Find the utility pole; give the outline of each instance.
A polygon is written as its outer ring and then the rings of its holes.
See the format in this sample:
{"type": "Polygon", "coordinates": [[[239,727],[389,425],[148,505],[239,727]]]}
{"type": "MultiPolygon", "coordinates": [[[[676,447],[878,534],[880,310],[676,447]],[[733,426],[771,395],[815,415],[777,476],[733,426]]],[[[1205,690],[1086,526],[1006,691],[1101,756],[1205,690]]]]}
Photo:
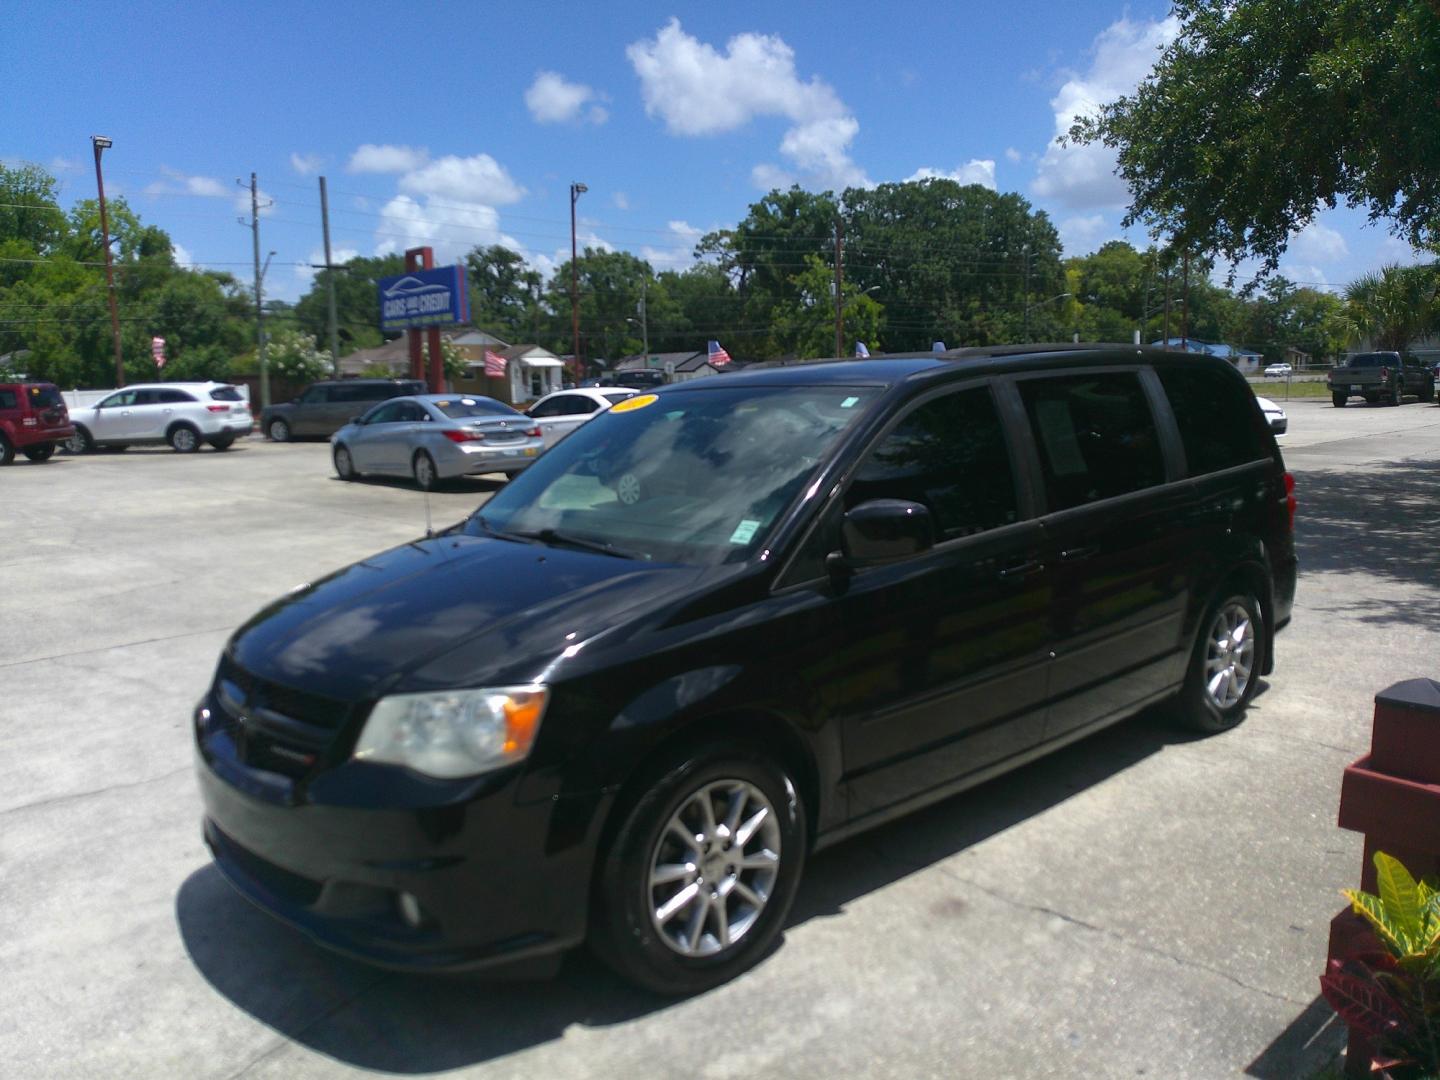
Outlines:
{"type": "Polygon", "coordinates": [[[1169,351],[1171,347],[1170,340],[1171,296],[1171,286],[1170,277],[1172,267],[1167,262],[1164,279],[1165,285],[1164,315],[1163,346],[1164,350],[1169,351]]]}
{"type": "Polygon", "coordinates": [[[642,333],[642,345],[646,369],[649,365],[648,324],[647,303],[648,279],[642,277],[642,294],[638,307],[638,312],[640,316],[642,333]]]}
{"type": "Polygon", "coordinates": [[[838,359],[844,357],[843,304],[843,221],[837,214],[835,221],[834,295],[835,313],[835,348],[834,357],[838,359]]]}
{"type": "Polygon", "coordinates": [[[105,261],[109,312],[110,316],[117,388],[123,387],[125,382],[117,301],[113,275],[113,263],[101,164],[103,150],[113,145],[112,139],[95,134],[92,138],[96,171],[102,241],[105,261]]]}
{"type": "Polygon", "coordinates": [[[580,195],[588,191],[587,185],[573,181],[570,187],[572,256],[571,273],[572,329],[574,361],[583,373],[584,370],[580,351],[578,297],[578,256],[576,236],[576,204],[580,195]]]}
{"type": "Polygon", "coordinates": [[[1024,343],[1028,343],[1030,339],[1029,324],[1030,304],[1029,300],[1030,286],[1030,246],[1027,242],[1022,248],[1022,255],[1024,259],[1024,286],[1023,339],[1024,343]]]}
{"type": "Polygon", "coordinates": [[[325,268],[327,272],[327,314],[329,343],[332,360],[332,374],[339,378],[339,368],[337,310],[335,287],[335,268],[332,262],[331,244],[328,217],[328,202],[326,178],[320,175],[319,180],[325,260],[325,268]]]}
{"type": "Polygon", "coordinates": [[[1188,301],[1189,279],[1189,255],[1187,250],[1183,256],[1182,314],[1182,349],[1188,352],[1188,301]]]}
{"type": "MultiPolygon", "coordinates": [[[[261,267],[258,225],[258,188],[256,174],[252,171],[249,185],[252,210],[250,226],[252,233],[254,269],[254,281],[257,351],[260,374],[261,406],[266,409],[271,404],[267,354],[263,320],[263,272],[261,267]]],[[[238,179],[236,183],[245,186],[238,179]]]]}

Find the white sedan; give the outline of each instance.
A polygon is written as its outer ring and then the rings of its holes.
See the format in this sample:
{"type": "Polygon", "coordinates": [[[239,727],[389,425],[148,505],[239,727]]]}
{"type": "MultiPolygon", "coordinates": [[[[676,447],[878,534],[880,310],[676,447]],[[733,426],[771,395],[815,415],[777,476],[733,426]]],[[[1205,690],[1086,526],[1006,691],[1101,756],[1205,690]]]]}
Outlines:
{"type": "Polygon", "coordinates": [[[1289,378],[1292,374],[1292,366],[1287,363],[1275,363],[1267,366],[1264,370],[1264,376],[1268,378],[1289,378]]]}
{"type": "Polygon", "coordinates": [[[1283,438],[1288,428],[1288,419],[1283,409],[1271,399],[1257,395],[1256,399],[1261,408],[1267,423],[1277,439],[1283,438]]]}
{"type": "Polygon", "coordinates": [[[549,448],[578,426],[619,402],[636,395],[640,391],[622,387],[589,387],[558,391],[543,397],[525,411],[526,415],[535,420],[543,435],[545,448],[549,448]]]}

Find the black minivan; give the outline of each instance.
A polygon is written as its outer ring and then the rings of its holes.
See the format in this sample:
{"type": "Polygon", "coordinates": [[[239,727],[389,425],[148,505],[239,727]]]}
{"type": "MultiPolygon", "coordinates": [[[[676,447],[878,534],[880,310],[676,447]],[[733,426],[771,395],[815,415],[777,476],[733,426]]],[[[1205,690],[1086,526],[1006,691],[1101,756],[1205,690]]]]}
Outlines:
{"type": "Polygon", "coordinates": [[[269,605],[234,634],[194,719],[206,839],[223,874],[244,896],[328,946],[372,963],[415,970],[460,970],[555,955],[585,941],[627,978],[660,992],[694,993],[757,962],[783,926],[807,853],[999,774],[1161,701],[1202,732],[1234,726],[1273,660],[1273,635],[1290,620],[1296,577],[1293,484],[1246,381],[1224,361],[1126,346],[967,350],[939,356],[798,364],[687,382],[622,402],[574,432],[457,526],[345,568],[269,605]]]}

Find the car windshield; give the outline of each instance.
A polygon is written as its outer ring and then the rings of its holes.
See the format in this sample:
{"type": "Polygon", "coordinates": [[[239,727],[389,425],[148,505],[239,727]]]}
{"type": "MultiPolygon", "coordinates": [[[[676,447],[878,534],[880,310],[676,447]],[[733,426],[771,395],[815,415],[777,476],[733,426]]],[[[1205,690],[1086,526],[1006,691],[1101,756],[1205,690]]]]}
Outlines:
{"type": "Polygon", "coordinates": [[[829,386],[701,389],[642,395],[622,402],[577,429],[496,494],[466,524],[471,535],[498,534],[595,547],[642,559],[698,565],[743,561],[760,548],[783,511],[796,498],[837,439],[879,395],[879,389],[829,386]]]}
{"type": "Polygon", "coordinates": [[[433,407],[438,409],[448,417],[456,419],[479,416],[502,415],[520,415],[514,409],[495,400],[481,397],[463,397],[430,402],[433,407]]]}

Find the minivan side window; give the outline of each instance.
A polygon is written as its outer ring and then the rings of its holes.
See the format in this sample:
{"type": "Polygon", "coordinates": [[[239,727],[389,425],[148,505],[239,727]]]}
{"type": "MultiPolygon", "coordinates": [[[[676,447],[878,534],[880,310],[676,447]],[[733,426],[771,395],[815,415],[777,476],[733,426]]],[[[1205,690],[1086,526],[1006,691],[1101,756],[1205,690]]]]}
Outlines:
{"type": "Polygon", "coordinates": [[[921,503],[931,511],[938,540],[948,540],[969,536],[1018,521],[1019,515],[1011,463],[1001,422],[988,387],[981,386],[936,397],[913,410],[871,450],[854,475],[843,502],[846,510],[871,499],[901,499],[921,503]]]}
{"type": "Polygon", "coordinates": [[[328,387],[321,385],[311,385],[302,395],[298,400],[302,404],[312,405],[324,403],[327,399],[327,393],[328,387]]]}
{"type": "Polygon", "coordinates": [[[1153,417],[1137,374],[1131,372],[1100,372],[1020,380],[1018,385],[1034,436],[1046,488],[1048,509],[1055,512],[1162,484],[1165,479],[1164,459],[1153,417]]]}
{"type": "Polygon", "coordinates": [[[1215,370],[1160,367],[1157,374],[1171,406],[1186,455],[1189,475],[1197,476],[1269,457],[1269,452],[1254,416],[1255,408],[1251,391],[1237,380],[1215,370]]]}

